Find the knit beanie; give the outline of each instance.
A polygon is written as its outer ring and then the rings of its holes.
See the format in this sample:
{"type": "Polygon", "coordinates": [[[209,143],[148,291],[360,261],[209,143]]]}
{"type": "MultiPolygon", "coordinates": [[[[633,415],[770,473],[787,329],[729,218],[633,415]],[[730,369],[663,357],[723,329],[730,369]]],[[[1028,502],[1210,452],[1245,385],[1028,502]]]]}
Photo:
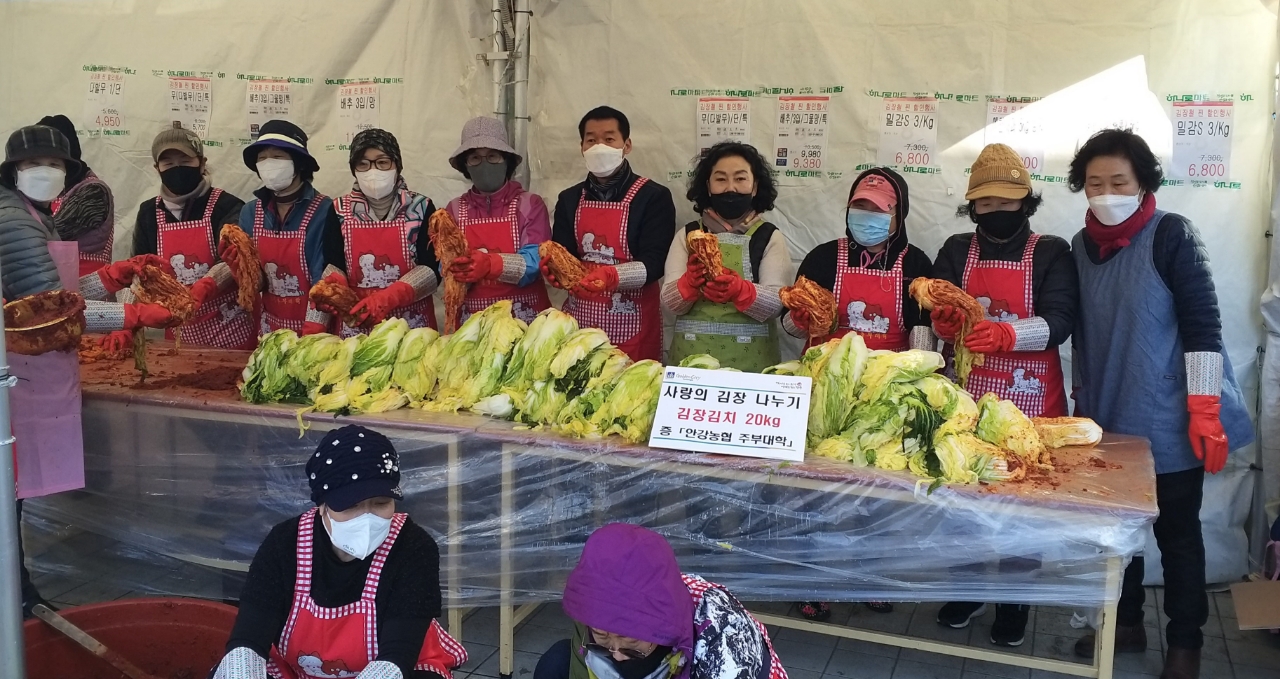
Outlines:
{"type": "Polygon", "coordinates": [[[971,201],[985,197],[994,197],[1017,200],[1027,197],[1031,192],[1030,175],[1017,152],[1005,144],[988,144],[981,152],[972,165],[965,199],[971,201]]]}

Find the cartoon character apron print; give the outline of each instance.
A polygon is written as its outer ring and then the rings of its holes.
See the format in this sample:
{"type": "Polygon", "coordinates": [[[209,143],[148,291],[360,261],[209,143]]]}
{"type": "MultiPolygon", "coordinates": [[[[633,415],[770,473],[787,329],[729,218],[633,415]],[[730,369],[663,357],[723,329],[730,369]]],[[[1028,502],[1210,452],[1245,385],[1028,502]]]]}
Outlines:
{"type": "MultiPolygon", "coordinates": [[[[830,338],[840,338],[853,331],[861,335],[869,349],[899,351],[908,349],[908,332],[905,326],[902,303],[904,248],[890,269],[873,269],[850,265],[848,239],[842,237],[838,242],[835,284],[833,293],[837,301],[837,328],[830,338]]],[[[808,347],[815,342],[811,338],[808,347]]]]}
{"type": "MultiPolygon", "coordinates": [[[[662,324],[659,287],[655,281],[637,290],[619,290],[589,299],[581,299],[571,295],[564,304],[564,311],[574,317],[581,327],[595,327],[604,330],[612,343],[636,361],[647,359],[662,360],[662,324]]],[[[631,203],[639,190],[648,180],[642,177],[637,179],[620,202],[589,201],[584,190],[575,214],[575,236],[583,261],[589,265],[614,265],[633,261],[628,246],[628,220],[631,203]]]]}
{"type": "MultiPolygon", "coordinates": [[[[1067,415],[1065,391],[1059,352],[1056,346],[1039,351],[1004,352],[987,355],[983,365],[972,368],[966,389],[977,398],[991,391],[1002,399],[1012,400],[1029,417],[1054,417],[1067,415]]],[[[1035,316],[1033,297],[1033,252],[1040,235],[1031,233],[1020,261],[980,260],[977,236],[971,240],[962,281],[962,287],[986,309],[987,320],[995,322],[1010,322],[1035,316]]]]}
{"type": "MultiPolygon", "coordinates": [[[[271,650],[267,671],[274,679],[321,679],[354,678],[369,664],[378,658],[376,597],[386,559],[407,518],[407,514],[395,514],[389,534],[373,555],[360,600],[338,608],[319,607],[310,594],[314,563],[314,533],[324,527],[317,527],[317,509],[313,508],[300,517],[296,550],[297,566],[293,603],[280,638],[271,650]]],[[[465,663],[468,655],[462,645],[451,637],[433,620],[428,629],[415,669],[433,672],[447,679],[452,679],[451,670],[465,663]]]]}
{"type": "MultiPolygon", "coordinates": [[[[208,203],[200,219],[168,222],[161,198],[156,197],[157,249],[159,256],[170,263],[179,282],[189,288],[205,275],[217,261],[216,244],[213,239],[212,218],[213,211],[222,191],[214,188],[208,196],[208,203]]],[[[232,287],[205,302],[181,329],[182,341],[194,345],[233,349],[251,350],[257,345],[257,320],[237,304],[237,288],[232,287]]],[[[166,338],[173,339],[173,329],[166,330],[166,338]]]]}
{"type": "MultiPolygon", "coordinates": [[[[335,200],[335,209],[342,218],[342,232],[350,287],[361,300],[395,283],[415,265],[415,244],[413,240],[422,224],[418,219],[409,220],[403,213],[395,219],[384,221],[366,221],[354,216],[353,202],[348,195],[335,200]]],[[[433,328],[437,326],[434,304],[430,295],[422,299],[392,310],[388,317],[403,318],[411,328],[428,327],[433,328]]],[[[340,335],[345,338],[369,331],[348,326],[339,319],[334,319],[340,335]]]]}
{"type": "MultiPolygon", "coordinates": [[[[542,311],[550,307],[551,303],[545,286],[540,280],[523,287],[493,280],[472,284],[463,303],[463,320],[501,300],[511,300],[513,315],[529,324],[542,311]]],[[[485,218],[471,215],[466,199],[458,201],[457,223],[464,233],[470,248],[496,254],[516,254],[520,247],[518,215],[519,198],[512,200],[505,215],[499,218],[485,218]]]]}
{"type": "Polygon", "coordinates": [[[260,335],[284,328],[300,332],[305,321],[309,302],[308,297],[311,279],[305,253],[306,235],[319,205],[325,197],[317,193],[308,205],[298,229],[291,231],[280,231],[265,228],[265,216],[262,200],[256,202],[254,211],[253,238],[258,248],[266,286],[262,296],[260,335]]]}

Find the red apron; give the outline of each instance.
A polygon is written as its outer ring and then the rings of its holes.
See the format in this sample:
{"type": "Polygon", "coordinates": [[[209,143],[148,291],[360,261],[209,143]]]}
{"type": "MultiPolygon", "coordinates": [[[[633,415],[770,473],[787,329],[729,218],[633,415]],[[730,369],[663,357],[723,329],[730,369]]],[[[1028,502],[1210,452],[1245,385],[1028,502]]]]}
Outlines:
{"type": "MultiPolygon", "coordinates": [[[[540,312],[550,307],[551,303],[545,286],[539,282],[523,287],[494,280],[489,280],[473,284],[464,300],[462,322],[471,315],[485,309],[500,300],[512,300],[512,315],[530,324],[540,312]]],[[[520,238],[518,218],[519,196],[510,201],[506,217],[496,218],[471,217],[466,199],[459,199],[457,221],[466,236],[470,248],[496,254],[516,254],[520,248],[520,238]]]]}
{"type": "MultiPolygon", "coordinates": [[[[202,278],[217,261],[216,243],[213,238],[212,213],[222,191],[215,188],[209,193],[207,205],[201,218],[194,220],[168,222],[161,198],[156,197],[157,241],[157,254],[170,263],[179,282],[189,288],[202,278]]],[[[253,350],[257,342],[257,325],[252,315],[244,311],[237,303],[238,291],[233,287],[204,302],[192,319],[182,326],[181,335],[185,344],[231,349],[253,350]]],[[[174,339],[173,329],[166,331],[166,339],[174,339]]]]}
{"type": "MultiPolygon", "coordinates": [[[[618,290],[595,299],[581,299],[571,295],[565,302],[563,310],[575,318],[582,328],[595,327],[605,331],[613,345],[625,352],[635,361],[648,359],[661,360],[663,334],[659,287],[655,281],[637,290],[618,290]]],[[[582,260],[588,264],[609,265],[633,262],[628,245],[628,222],[631,203],[638,191],[648,180],[642,177],[637,179],[620,202],[589,201],[584,190],[575,213],[575,234],[582,260]]]]}
{"type": "MultiPolygon", "coordinates": [[[[360,600],[339,608],[325,608],[318,606],[310,595],[314,553],[313,537],[316,526],[317,509],[313,508],[300,517],[296,553],[298,566],[292,607],[279,640],[272,648],[267,669],[270,676],[279,679],[326,679],[353,678],[378,657],[376,597],[383,565],[406,519],[407,514],[396,514],[387,538],[375,552],[360,600]]],[[[430,625],[414,670],[431,671],[447,679],[452,677],[450,670],[466,663],[466,650],[433,620],[430,625]]]]}
{"type": "MultiPolygon", "coordinates": [[[[989,392],[995,393],[999,398],[1011,400],[1029,417],[1056,417],[1067,415],[1064,382],[1058,347],[1051,347],[1044,350],[987,354],[983,365],[972,368],[967,384],[967,391],[979,397],[989,392]]],[[[1033,254],[1039,235],[1031,233],[1020,262],[979,260],[979,246],[976,233],[969,247],[962,283],[964,290],[976,298],[986,311],[987,321],[1008,322],[1035,316],[1033,294],[1033,254]]]]}
{"type": "Polygon", "coordinates": [[[319,204],[326,198],[317,192],[309,204],[298,229],[293,231],[278,231],[265,228],[265,217],[262,200],[257,201],[254,212],[253,237],[257,246],[267,286],[262,295],[262,312],[259,332],[263,335],[285,327],[300,333],[305,321],[309,303],[308,296],[311,278],[305,252],[306,235],[319,204]]]}
{"type": "MultiPolygon", "coordinates": [[[[349,195],[335,200],[335,209],[342,218],[342,232],[350,286],[361,300],[376,292],[388,287],[415,266],[414,245],[412,240],[423,225],[418,219],[410,220],[403,214],[391,221],[365,221],[354,215],[353,202],[349,195]]],[[[428,327],[435,329],[437,325],[434,305],[430,295],[422,299],[392,310],[388,318],[404,318],[411,328],[428,327]]],[[[343,338],[368,333],[368,329],[352,328],[336,318],[334,322],[343,338]]]]}
{"type": "Polygon", "coordinates": [[[851,331],[860,334],[870,350],[902,351],[908,349],[908,332],[905,326],[902,303],[904,249],[899,255],[892,268],[885,270],[872,269],[849,265],[848,238],[840,238],[838,244],[834,295],[837,300],[837,330],[827,339],[843,337],[851,331]]]}
{"type": "MultiPolygon", "coordinates": [[[[110,199],[108,207],[111,212],[103,224],[94,229],[106,228],[112,232],[107,234],[104,244],[95,249],[91,250],[78,249],[78,267],[80,277],[95,272],[112,262],[113,245],[114,205],[110,199]]],[[[90,183],[96,183],[105,184],[94,173],[90,172],[79,183],[63,193],[51,203],[51,210],[54,214],[58,212],[66,197],[76,190],[90,183]]]]}

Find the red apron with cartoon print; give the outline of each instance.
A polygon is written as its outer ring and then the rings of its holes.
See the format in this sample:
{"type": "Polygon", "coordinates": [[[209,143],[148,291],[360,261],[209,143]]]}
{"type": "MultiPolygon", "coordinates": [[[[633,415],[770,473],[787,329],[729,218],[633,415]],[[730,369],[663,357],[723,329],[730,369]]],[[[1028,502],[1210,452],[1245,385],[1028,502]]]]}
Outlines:
{"type": "MultiPolygon", "coordinates": [[[[469,248],[495,254],[517,254],[520,248],[520,239],[518,217],[519,196],[511,201],[505,216],[497,219],[470,216],[466,199],[458,200],[457,222],[467,239],[469,248]]],[[[463,320],[501,300],[512,300],[513,316],[529,324],[538,313],[550,307],[551,303],[545,286],[539,282],[523,287],[494,280],[488,280],[471,285],[463,304],[463,320]]]]}
{"type": "Polygon", "coordinates": [[[306,319],[309,303],[308,296],[311,278],[305,252],[306,235],[318,206],[326,198],[317,192],[309,204],[298,229],[291,231],[279,231],[265,228],[265,216],[262,200],[256,201],[252,236],[259,251],[266,287],[263,293],[260,329],[262,335],[284,328],[300,332],[306,319]]]}
{"type": "MultiPolygon", "coordinates": [[[[394,514],[389,535],[375,552],[360,600],[339,608],[321,608],[310,595],[314,554],[314,531],[324,529],[317,526],[317,509],[313,508],[300,517],[296,553],[298,565],[292,606],[278,642],[272,647],[267,668],[269,675],[277,679],[323,679],[354,678],[370,663],[378,658],[376,598],[382,567],[407,518],[406,514],[394,514]]],[[[451,637],[432,620],[414,669],[433,672],[447,679],[452,677],[450,670],[465,663],[468,655],[462,645],[451,637]]]]}
{"type": "MultiPolygon", "coordinates": [[[[114,203],[108,188],[107,193],[109,198],[108,203],[109,214],[106,220],[95,229],[105,228],[111,230],[102,245],[92,250],[78,249],[78,269],[81,277],[97,271],[111,263],[113,250],[114,203]]],[[[92,172],[88,172],[84,179],[74,186],[64,192],[50,204],[52,214],[57,214],[64,202],[66,197],[80,188],[92,183],[103,184],[105,189],[105,183],[92,172]]]]}
{"type": "MultiPolygon", "coordinates": [[[[361,300],[376,292],[389,287],[415,266],[415,245],[412,240],[423,223],[417,220],[410,220],[403,214],[389,221],[365,221],[354,215],[354,203],[350,195],[335,200],[335,209],[342,218],[342,232],[348,271],[347,276],[351,288],[361,300]]],[[[417,301],[394,309],[388,314],[388,318],[404,318],[411,328],[429,327],[434,329],[437,325],[433,299],[429,295],[417,301]]],[[[367,333],[368,329],[349,327],[338,318],[334,322],[343,338],[367,333]]]]}
{"type": "MultiPolygon", "coordinates": [[[[1058,347],[1051,347],[1044,350],[996,353],[986,355],[983,365],[973,367],[967,382],[967,390],[977,398],[989,392],[1013,402],[1029,417],[1056,417],[1067,415],[1064,381],[1058,347]]],[[[1031,233],[1020,261],[979,260],[979,244],[975,233],[968,252],[961,286],[985,308],[987,320],[995,322],[1008,322],[1033,317],[1035,313],[1033,295],[1033,252],[1040,235],[1031,233]]]]}
{"type": "MultiPolygon", "coordinates": [[[[170,263],[179,282],[189,288],[205,275],[217,262],[216,244],[213,239],[212,214],[216,203],[222,193],[221,189],[213,189],[208,196],[208,202],[201,219],[168,222],[161,198],[156,197],[157,241],[157,255],[170,263]]],[[[237,303],[237,289],[232,287],[205,302],[181,329],[182,342],[194,345],[231,349],[252,350],[257,344],[257,324],[252,314],[245,312],[237,303]]],[[[173,329],[168,329],[165,338],[172,340],[174,336],[173,329]]]]}
{"type": "Polygon", "coordinates": [[[908,349],[908,332],[905,327],[902,304],[904,249],[899,255],[892,268],[885,270],[872,269],[849,265],[848,239],[840,238],[838,246],[834,295],[837,301],[837,330],[827,339],[843,337],[851,331],[860,334],[870,350],[902,351],[908,349]]]}
{"type": "MultiPolygon", "coordinates": [[[[663,335],[659,288],[655,281],[637,290],[619,290],[591,299],[581,299],[571,295],[565,302],[563,310],[575,318],[582,328],[595,327],[605,331],[611,343],[636,361],[648,359],[661,360],[663,335]]],[[[628,223],[630,206],[637,192],[648,180],[642,177],[637,179],[620,202],[588,201],[585,188],[575,213],[575,237],[581,257],[587,266],[624,264],[633,261],[628,247],[628,223]]]]}

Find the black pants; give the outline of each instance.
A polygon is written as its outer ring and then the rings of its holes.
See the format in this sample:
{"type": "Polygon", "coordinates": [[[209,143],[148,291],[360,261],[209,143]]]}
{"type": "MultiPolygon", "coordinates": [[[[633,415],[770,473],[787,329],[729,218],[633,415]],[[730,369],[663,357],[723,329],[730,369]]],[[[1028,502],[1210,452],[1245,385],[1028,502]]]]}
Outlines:
{"type": "MultiPolygon", "coordinates": [[[[1166,630],[1168,646],[1199,650],[1203,644],[1202,626],[1208,621],[1208,605],[1205,590],[1206,566],[1204,545],[1199,515],[1202,502],[1204,469],[1196,469],[1156,475],[1156,492],[1159,515],[1154,525],[1154,532],[1160,552],[1165,584],[1164,609],[1169,620],[1166,630]]],[[[1145,591],[1142,585],[1145,565],[1143,557],[1135,557],[1125,572],[1118,608],[1118,624],[1128,626],[1143,625],[1145,591]]]]}
{"type": "Polygon", "coordinates": [[[570,639],[564,639],[553,644],[540,658],[535,668],[532,679],[568,679],[570,672],[571,657],[572,651],[570,639]]]}

